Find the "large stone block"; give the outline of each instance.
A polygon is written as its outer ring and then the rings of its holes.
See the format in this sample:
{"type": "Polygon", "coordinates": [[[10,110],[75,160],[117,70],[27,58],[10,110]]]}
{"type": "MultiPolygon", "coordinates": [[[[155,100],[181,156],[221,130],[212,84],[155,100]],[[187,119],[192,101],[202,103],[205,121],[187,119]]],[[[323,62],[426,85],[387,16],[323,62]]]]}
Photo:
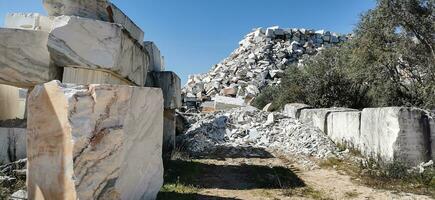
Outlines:
{"type": "Polygon", "coordinates": [[[163,142],[163,148],[164,152],[169,152],[175,148],[176,146],[176,111],[172,109],[165,109],[164,111],[164,115],[163,142]]]}
{"type": "Polygon", "coordinates": [[[314,126],[318,128],[325,133],[328,134],[327,125],[327,119],[328,115],[335,112],[354,111],[356,111],[354,109],[342,108],[323,108],[319,109],[305,109],[301,111],[300,118],[299,118],[301,122],[306,123],[310,123],[314,126]]]}
{"type": "Polygon", "coordinates": [[[44,6],[50,16],[62,16],[60,15],[77,16],[92,19],[115,23],[122,25],[128,31],[132,38],[133,38],[139,42],[142,42],[144,37],[144,32],[127,16],[117,7],[109,1],[105,0],[43,0],[44,6]]]}
{"type": "Polygon", "coordinates": [[[159,72],[165,70],[164,61],[160,51],[154,42],[148,41],[147,41],[143,44],[146,49],[150,55],[150,64],[149,71],[159,72]]]}
{"type": "Polygon", "coordinates": [[[28,170],[27,178],[29,199],[154,199],[163,183],[162,145],[163,123],[163,97],[160,89],[113,85],[90,85],[84,86],[78,85],[62,84],[57,81],[53,81],[36,87],[29,96],[28,136],[27,140],[28,170]]]}
{"type": "Polygon", "coordinates": [[[18,160],[26,158],[26,129],[24,128],[2,128],[4,127],[0,128],[0,163],[5,164],[17,161],[18,160]]]}
{"type": "Polygon", "coordinates": [[[27,90],[11,86],[5,85],[0,85],[0,120],[4,120],[23,119],[25,118],[25,112],[26,102],[27,90]]]}
{"type": "Polygon", "coordinates": [[[48,43],[48,48],[51,54],[51,57],[56,65],[62,67],[77,67],[89,69],[100,69],[107,70],[119,75],[124,78],[128,79],[136,84],[140,86],[144,86],[149,64],[149,58],[148,54],[140,44],[132,39],[124,32],[122,27],[116,24],[100,21],[81,18],[77,17],[61,16],[54,19],[54,27],[50,34],[50,39],[48,43]]]}
{"type": "Polygon", "coordinates": [[[429,121],[429,126],[431,146],[431,157],[432,157],[431,159],[435,161],[435,122],[434,115],[428,117],[429,121]]]}
{"type": "Polygon", "coordinates": [[[49,81],[56,79],[59,79],[60,74],[58,68],[50,62],[50,56],[47,49],[48,33],[40,31],[13,29],[8,29],[0,28],[0,84],[3,84],[26,88],[49,81]]]}
{"type": "Polygon", "coordinates": [[[362,143],[360,135],[361,113],[360,111],[346,111],[344,112],[334,112],[328,115],[327,120],[327,134],[335,143],[342,144],[357,150],[362,146],[362,143]]]}
{"type": "Polygon", "coordinates": [[[398,161],[412,166],[416,166],[422,162],[428,161],[430,157],[430,153],[429,149],[430,143],[429,135],[426,122],[428,121],[424,120],[425,112],[419,109],[398,107],[390,107],[386,108],[370,108],[362,110],[361,123],[361,136],[363,145],[361,148],[363,154],[374,158],[386,163],[398,161]]]}
{"type": "Polygon", "coordinates": [[[297,103],[293,103],[289,104],[286,104],[284,108],[284,114],[289,117],[297,119],[300,117],[301,111],[305,109],[309,109],[313,107],[310,106],[305,104],[297,103]]]}
{"type": "Polygon", "coordinates": [[[164,105],[165,109],[176,109],[181,107],[182,105],[181,94],[181,81],[179,77],[173,72],[166,71],[164,72],[148,72],[147,83],[144,85],[147,87],[157,87],[162,89],[164,98],[164,105]]]}

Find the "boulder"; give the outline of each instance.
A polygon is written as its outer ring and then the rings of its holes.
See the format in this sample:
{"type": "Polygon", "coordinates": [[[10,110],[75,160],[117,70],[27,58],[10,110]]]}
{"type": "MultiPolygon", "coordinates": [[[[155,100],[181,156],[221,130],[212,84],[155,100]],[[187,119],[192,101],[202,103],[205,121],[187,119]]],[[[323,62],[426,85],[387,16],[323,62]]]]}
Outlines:
{"type": "Polygon", "coordinates": [[[60,71],[50,60],[50,55],[47,48],[48,37],[48,33],[42,31],[38,31],[14,29],[8,29],[0,28],[0,84],[12,85],[17,87],[28,88],[55,79],[60,79],[60,71]]]}
{"type": "Polygon", "coordinates": [[[181,107],[182,105],[181,92],[181,81],[177,74],[173,72],[165,71],[161,71],[163,72],[149,72],[148,74],[147,83],[144,85],[147,87],[154,87],[161,88],[163,92],[164,100],[164,108],[167,109],[176,109],[181,107]]]}
{"type": "Polygon", "coordinates": [[[18,160],[26,158],[26,129],[24,128],[0,128],[0,163],[6,164],[17,161],[18,160]]]}
{"type": "Polygon", "coordinates": [[[160,89],[113,85],[84,85],[62,84],[56,80],[36,87],[29,96],[28,105],[29,110],[27,144],[28,168],[27,182],[29,199],[154,199],[163,183],[162,145],[163,123],[163,97],[160,89]]]}
{"type": "Polygon", "coordinates": [[[361,137],[363,146],[361,148],[363,155],[375,158],[382,162],[390,163],[393,162],[400,162],[412,166],[416,166],[423,162],[427,162],[430,158],[430,151],[428,148],[430,145],[429,135],[426,122],[423,117],[427,114],[422,110],[413,108],[397,107],[388,107],[386,108],[367,108],[362,111],[361,120],[361,137]]]}
{"type": "Polygon", "coordinates": [[[289,104],[286,104],[284,108],[284,115],[287,115],[285,116],[297,119],[300,117],[301,111],[305,109],[309,109],[313,107],[310,106],[305,104],[297,103],[293,103],[289,104]]]}
{"type": "Polygon", "coordinates": [[[120,25],[106,22],[70,16],[55,17],[53,30],[50,33],[50,38],[48,42],[48,49],[53,62],[60,67],[75,67],[96,70],[104,70],[120,76],[129,80],[140,86],[144,86],[149,64],[149,57],[147,53],[143,48],[141,44],[131,39],[124,31],[120,25]]]}
{"type": "Polygon", "coordinates": [[[64,15],[71,16],[75,16],[97,20],[120,24],[128,31],[129,35],[137,41],[142,43],[144,36],[144,32],[127,16],[117,7],[108,0],[43,0],[44,7],[50,16],[60,16],[64,15]]]}
{"type": "Polygon", "coordinates": [[[328,134],[327,123],[327,121],[328,115],[334,112],[352,111],[356,111],[354,109],[342,108],[322,108],[320,109],[305,109],[301,111],[300,120],[301,122],[306,123],[310,123],[314,126],[318,128],[326,134],[328,134]]]}
{"type": "Polygon", "coordinates": [[[150,64],[149,71],[158,72],[163,71],[165,70],[164,61],[163,56],[162,58],[161,53],[157,46],[156,46],[154,42],[148,41],[147,41],[143,43],[143,45],[149,54],[150,60],[150,64]]]}
{"type": "Polygon", "coordinates": [[[328,135],[336,144],[340,144],[358,150],[363,146],[360,134],[361,120],[361,111],[346,111],[344,112],[334,112],[328,115],[327,122],[327,130],[328,135]]]}

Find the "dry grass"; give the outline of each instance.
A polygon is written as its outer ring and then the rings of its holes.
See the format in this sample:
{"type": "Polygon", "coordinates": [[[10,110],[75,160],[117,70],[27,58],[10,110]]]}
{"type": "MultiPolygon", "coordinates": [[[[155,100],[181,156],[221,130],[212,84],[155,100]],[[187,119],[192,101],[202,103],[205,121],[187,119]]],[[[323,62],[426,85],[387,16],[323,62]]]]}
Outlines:
{"type": "MultiPolygon", "coordinates": [[[[330,158],[318,164],[323,168],[333,168],[340,172],[351,176],[353,180],[372,188],[383,189],[416,194],[427,195],[435,198],[435,168],[428,169],[422,174],[408,172],[406,167],[400,163],[396,163],[380,166],[372,161],[365,165],[353,162],[347,159],[330,158]]],[[[351,198],[353,194],[349,194],[351,198]]]]}

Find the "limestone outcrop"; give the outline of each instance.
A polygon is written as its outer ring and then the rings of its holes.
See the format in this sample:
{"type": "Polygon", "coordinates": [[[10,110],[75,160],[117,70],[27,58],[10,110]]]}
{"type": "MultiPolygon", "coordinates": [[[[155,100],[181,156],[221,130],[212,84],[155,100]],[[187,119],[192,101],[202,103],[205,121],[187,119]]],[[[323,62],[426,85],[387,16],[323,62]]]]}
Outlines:
{"type": "Polygon", "coordinates": [[[27,139],[28,147],[27,151],[28,159],[28,194],[30,199],[151,199],[155,198],[163,182],[162,147],[163,119],[163,96],[160,89],[109,85],[85,85],[63,84],[57,81],[53,81],[36,87],[29,96],[28,135],[27,139]]]}

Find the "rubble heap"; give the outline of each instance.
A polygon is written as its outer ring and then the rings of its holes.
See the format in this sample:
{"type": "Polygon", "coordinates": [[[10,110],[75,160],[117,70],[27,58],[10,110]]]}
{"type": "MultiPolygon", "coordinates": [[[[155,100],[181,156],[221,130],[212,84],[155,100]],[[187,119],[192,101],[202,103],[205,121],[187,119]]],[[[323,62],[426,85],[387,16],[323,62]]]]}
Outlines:
{"type": "Polygon", "coordinates": [[[346,41],[351,37],[346,35],[341,35],[322,30],[318,31],[303,29],[282,29],[278,27],[271,27],[266,29],[260,28],[250,33],[239,43],[240,45],[230,56],[216,65],[207,74],[191,75],[183,90],[184,95],[189,98],[197,98],[202,101],[207,100],[217,95],[245,98],[249,97],[255,97],[264,86],[279,84],[285,69],[292,63],[302,62],[308,56],[313,55],[322,50],[346,41]]]}
{"type": "Polygon", "coordinates": [[[190,117],[191,126],[184,135],[180,135],[177,139],[190,154],[196,156],[205,156],[210,155],[218,149],[222,147],[242,147],[274,149],[293,155],[310,156],[318,158],[324,158],[339,151],[334,143],[319,129],[309,124],[304,124],[293,118],[286,117],[279,113],[272,113],[264,112],[252,107],[244,107],[208,114],[200,114],[190,117]]]}

